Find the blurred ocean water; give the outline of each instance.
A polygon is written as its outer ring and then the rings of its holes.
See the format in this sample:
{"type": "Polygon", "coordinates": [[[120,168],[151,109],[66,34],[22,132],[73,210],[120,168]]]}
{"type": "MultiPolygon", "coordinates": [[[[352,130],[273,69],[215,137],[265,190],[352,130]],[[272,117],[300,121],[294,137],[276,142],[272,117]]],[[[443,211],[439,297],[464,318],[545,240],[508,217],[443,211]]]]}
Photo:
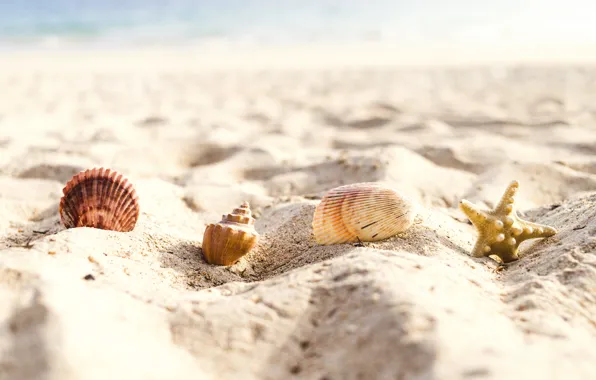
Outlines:
{"type": "Polygon", "coordinates": [[[596,24],[592,20],[596,6],[592,0],[523,0],[488,0],[277,0],[21,0],[0,0],[0,46],[66,46],[80,44],[90,45],[123,46],[134,44],[163,45],[192,43],[207,40],[238,40],[266,44],[302,43],[309,42],[379,41],[393,44],[432,41],[451,41],[467,43],[490,43],[494,41],[510,41],[514,43],[529,43],[546,40],[560,42],[581,40],[587,42],[596,41],[596,24]]]}

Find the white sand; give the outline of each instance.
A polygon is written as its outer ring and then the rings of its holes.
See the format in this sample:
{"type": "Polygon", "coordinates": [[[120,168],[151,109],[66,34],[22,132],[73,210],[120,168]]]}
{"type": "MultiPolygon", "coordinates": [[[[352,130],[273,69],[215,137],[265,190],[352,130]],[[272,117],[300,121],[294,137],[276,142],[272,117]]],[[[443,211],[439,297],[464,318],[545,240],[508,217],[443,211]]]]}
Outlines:
{"type": "Polygon", "coordinates": [[[594,101],[596,69],[578,66],[442,67],[414,68],[392,66],[401,59],[375,59],[374,53],[328,54],[325,65],[289,50],[273,59],[271,55],[207,55],[180,52],[24,53],[0,57],[0,379],[322,379],[595,379],[596,375],[596,108],[594,101]],[[323,247],[315,245],[310,225],[314,209],[325,191],[343,183],[385,180],[417,201],[421,211],[418,223],[407,232],[383,242],[323,247]],[[57,211],[62,187],[76,172],[95,166],[109,167],[125,173],[137,187],[143,212],[132,233],[85,229],[64,230],[57,211]],[[520,260],[499,271],[496,261],[469,257],[477,233],[457,207],[461,198],[492,207],[512,179],[521,181],[516,204],[524,218],[558,228],[556,237],[523,243],[520,260]],[[206,265],[200,251],[203,229],[245,200],[252,204],[261,238],[257,248],[230,268],[206,265]]]}

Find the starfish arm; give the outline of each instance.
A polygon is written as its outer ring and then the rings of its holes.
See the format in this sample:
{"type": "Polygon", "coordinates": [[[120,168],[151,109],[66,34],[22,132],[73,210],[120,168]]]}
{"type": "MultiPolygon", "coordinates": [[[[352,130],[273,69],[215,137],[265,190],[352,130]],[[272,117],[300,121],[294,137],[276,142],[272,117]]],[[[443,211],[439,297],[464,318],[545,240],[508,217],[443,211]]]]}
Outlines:
{"type": "Polygon", "coordinates": [[[488,219],[484,212],[478,208],[470,202],[466,200],[461,200],[460,204],[460,208],[464,213],[469,218],[473,225],[480,227],[487,223],[488,219]]]}
{"type": "Polygon", "coordinates": [[[479,234],[477,238],[477,240],[470,254],[474,257],[484,257],[490,255],[490,250],[487,251],[487,247],[489,247],[489,246],[484,235],[483,234],[479,234]]]}
{"type": "Polygon", "coordinates": [[[552,236],[556,234],[557,230],[553,227],[541,224],[530,222],[524,220],[521,224],[523,231],[522,235],[524,239],[544,238],[552,236]]]}
{"type": "Polygon", "coordinates": [[[513,210],[514,198],[516,192],[519,186],[519,182],[517,180],[513,180],[508,186],[495,209],[495,214],[502,214],[507,215],[511,214],[513,210]]]}

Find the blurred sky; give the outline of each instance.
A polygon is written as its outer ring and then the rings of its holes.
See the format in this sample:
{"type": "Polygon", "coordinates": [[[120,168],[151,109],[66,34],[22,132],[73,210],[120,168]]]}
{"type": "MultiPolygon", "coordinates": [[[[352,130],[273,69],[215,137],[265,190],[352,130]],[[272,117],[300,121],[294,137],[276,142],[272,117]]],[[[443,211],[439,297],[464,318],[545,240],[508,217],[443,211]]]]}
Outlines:
{"type": "Polygon", "coordinates": [[[0,43],[35,43],[48,40],[91,41],[103,41],[110,44],[133,43],[168,43],[199,40],[207,38],[246,39],[270,43],[281,43],[297,41],[337,41],[376,40],[398,44],[404,41],[457,41],[467,43],[485,43],[509,41],[520,44],[538,41],[552,41],[558,43],[569,41],[596,42],[596,24],[593,20],[596,13],[596,2],[587,0],[500,0],[496,1],[470,0],[407,0],[400,1],[376,0],[276,0],[161,0],[0,0],[0,43]]]}

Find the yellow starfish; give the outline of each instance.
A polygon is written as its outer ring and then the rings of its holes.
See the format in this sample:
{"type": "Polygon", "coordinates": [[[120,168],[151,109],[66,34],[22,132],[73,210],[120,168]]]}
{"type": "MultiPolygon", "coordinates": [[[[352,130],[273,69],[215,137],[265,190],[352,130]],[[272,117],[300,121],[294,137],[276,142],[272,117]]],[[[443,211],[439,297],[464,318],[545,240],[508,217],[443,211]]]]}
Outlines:
{"type": "Polygon", "coordinates": [[[480,210],[477,206],[466,200],[460,201],[460,208],[468,217],[478,232],[478,237],[472,252],[472,257],[484,257],[497,254],[505,264],[519,259],[518,254],[518,246],[527,239],[550,237],[557,233],[555,228],[523,220],[517,216],[514,206],[514,196],[519,186],[519,181],[512,181],[507,188],[500,201],[493,210],[480,210]]]}

